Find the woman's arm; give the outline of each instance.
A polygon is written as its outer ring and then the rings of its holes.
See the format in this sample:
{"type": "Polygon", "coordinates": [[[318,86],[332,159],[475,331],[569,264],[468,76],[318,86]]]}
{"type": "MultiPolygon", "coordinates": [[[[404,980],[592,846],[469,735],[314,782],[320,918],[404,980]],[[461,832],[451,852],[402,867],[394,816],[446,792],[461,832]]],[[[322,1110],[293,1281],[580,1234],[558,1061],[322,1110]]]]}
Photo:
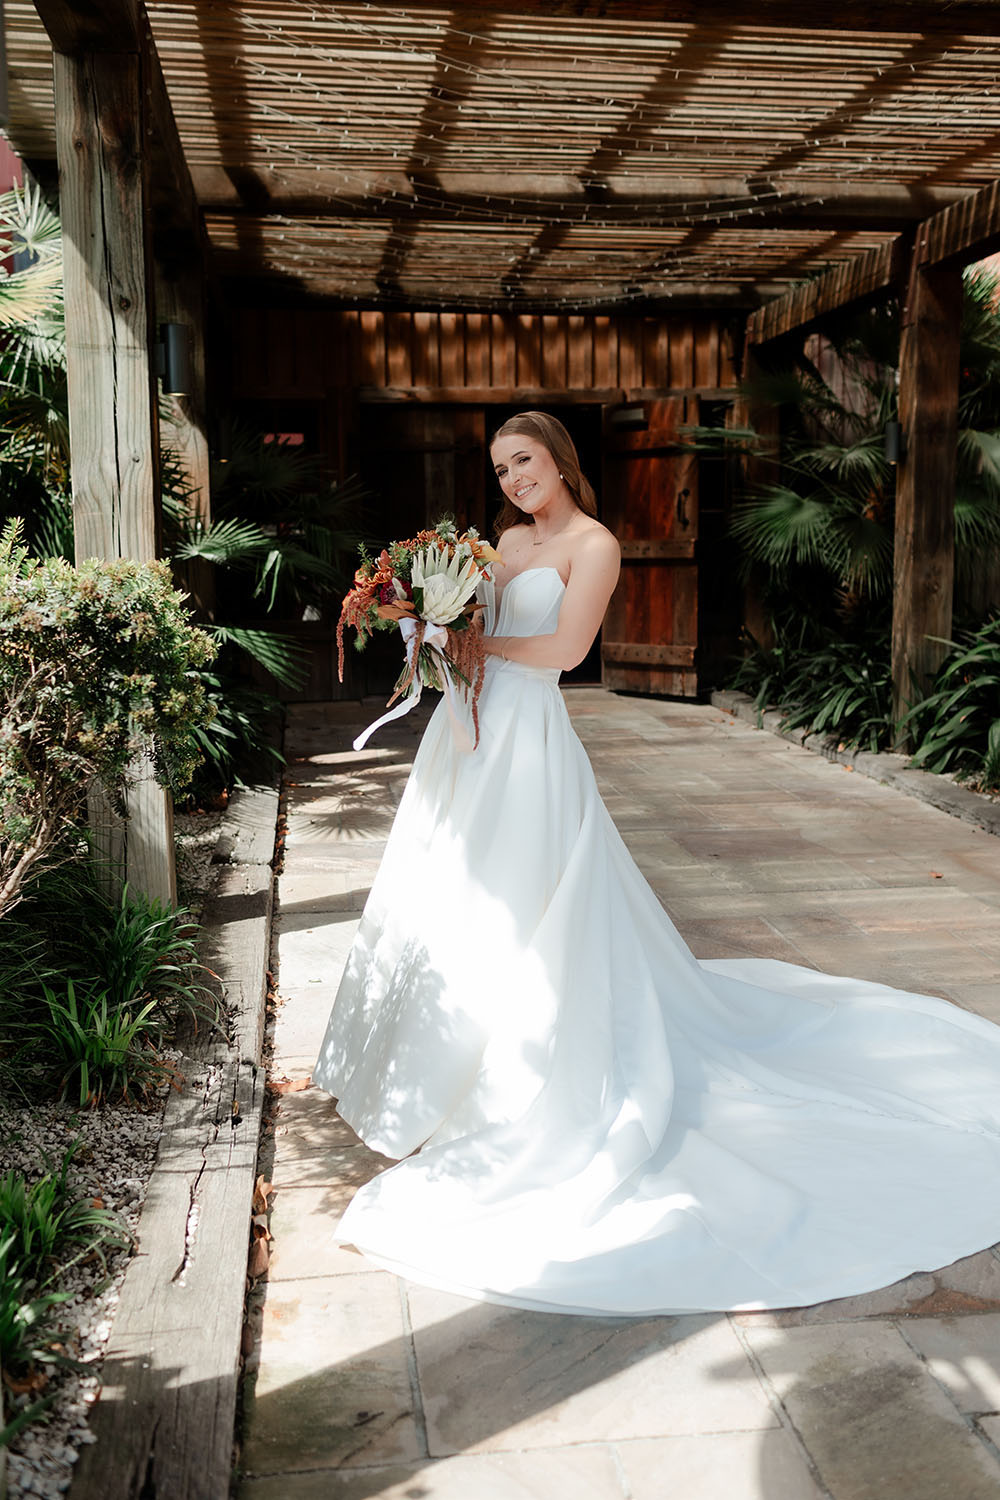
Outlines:
{"type": "Polygon", "coordinates": [[[570,670],[584,660],[599,630],[618,578],[620,567],[620,548],[615,538],[606,529],[595,529],[580,538],[572,556],[570,574],[561,607],[556,631],[551,634],[526,637],[512,636],[488,636],[483,639],[487,654],[501,655],[504,659],[535,667],[570,670]]]}

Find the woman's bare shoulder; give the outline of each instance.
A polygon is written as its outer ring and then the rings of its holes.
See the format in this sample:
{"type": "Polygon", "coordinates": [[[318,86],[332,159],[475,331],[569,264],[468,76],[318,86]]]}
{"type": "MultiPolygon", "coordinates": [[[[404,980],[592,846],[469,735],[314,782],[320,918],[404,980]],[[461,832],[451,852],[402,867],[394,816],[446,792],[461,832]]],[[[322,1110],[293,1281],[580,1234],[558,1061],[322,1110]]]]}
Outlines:
{"type": "Polygon", "coordinates": [[[594,559],[620,559],[620,545],[614,534],[596,518],[585,517],[586,524],[578,527],[573,538],[574,550],[594,559]]]}

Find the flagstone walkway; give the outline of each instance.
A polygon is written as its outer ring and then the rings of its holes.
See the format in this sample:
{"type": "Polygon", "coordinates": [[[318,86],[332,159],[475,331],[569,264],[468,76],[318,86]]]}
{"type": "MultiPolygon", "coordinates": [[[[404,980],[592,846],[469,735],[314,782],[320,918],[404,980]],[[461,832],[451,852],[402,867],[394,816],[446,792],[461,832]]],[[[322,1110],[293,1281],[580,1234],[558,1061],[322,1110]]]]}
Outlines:
{"type": "MultiPolygon", "coordinates": [[[[474,1303],[400,1281],[330,1240],[330,1229],[356,1186],[384,1165],[338,1120],[331,1100],[305,1084],[421,725],[416,714],[383,732],[360,757],[350,752],[350,740],[378,705],[303,705],[290,711],[288,836],[278,919],[281,1009],[276,1022],[274,1075],[285,1092],[261,1164],[274,1183],[272,1270],[253,1307],[256,1346],[248,1359],[240,1500],[744,1500],[996,1500],[1000,1493],[1000,1258],[991,1250],[877,1293],[792,1312],[619,1320],[533,1313],[474,1303]]],[[[699,957],[762,954],[942,995],[1000,1022],[1000,840],[709,707],[617,698],[596,689],[569,689],[566,699],[611,811],[643,870],[699,957]]],[[[982,1183],[999,1201],[1000,1182],[982,1183]]]]}

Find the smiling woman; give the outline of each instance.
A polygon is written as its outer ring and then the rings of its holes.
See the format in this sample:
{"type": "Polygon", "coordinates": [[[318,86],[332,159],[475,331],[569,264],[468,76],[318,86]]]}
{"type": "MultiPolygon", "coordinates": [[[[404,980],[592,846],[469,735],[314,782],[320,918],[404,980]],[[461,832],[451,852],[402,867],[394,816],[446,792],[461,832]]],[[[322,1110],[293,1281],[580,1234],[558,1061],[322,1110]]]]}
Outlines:
{"type": "Polygon", "coordinates": [[[526,412],[498,430],[490,452],[511,519],[500,527],[497,591],[482,585],[487,660],[478,749],[463,756],[439,707],[425,732],[349,957],[313,1078],[337,1098],[341,1115],[371,1147],[401,1161],[357,1192],[336,1234],[403,1276],[474,1297],[561,1312],[635,1314],[796,1306],[874,1289],[916,1270],[938,1267],[1000,1238],[1000,1208],[980,1187],[1000,1170],[1000,1028],[940,1000],[766,959],[696,961],[630,857],[604,805],[558,689],[560,668],[578,658],[596,632],[619,570],[618,542],[591,514],[570,439],[552,417],[526,412]]]}

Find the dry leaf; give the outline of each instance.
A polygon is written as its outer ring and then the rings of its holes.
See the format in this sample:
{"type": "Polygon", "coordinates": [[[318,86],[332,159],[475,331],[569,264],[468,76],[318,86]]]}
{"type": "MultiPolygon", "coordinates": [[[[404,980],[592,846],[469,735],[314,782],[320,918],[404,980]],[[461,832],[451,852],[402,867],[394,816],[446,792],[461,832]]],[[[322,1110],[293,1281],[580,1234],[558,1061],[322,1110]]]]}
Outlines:
{"type": "Polygon", "coordinates": [[[931,878],[938,879],[943,879],[943,873],[931,870],[930,873],[931,878]]]}
{"type": "Polygon", "coordinates": [[[105,1201],[102,1197],[99,1196],[92,1198],[92,1207],[96,1209],[101,1210],[106,1207],[105,1201]]]}
{"type": "Polygon", "coordinates": [[[267,1241],[262,1238],[256,1238],[252,1241],[248,1265],[248,1273],[251,1278],[256,1278],[266,1273],[269,1263],[269,1253],[267,1241]]]}
{"type": "Polygon", "coordinates": [[[267,1198],[274,1192],[273,1183],[266,1180],[261,1173],[256,1180],[253,1191],[252,1205],[254,1213],[262,1213],[267,1211],[267,1198]]]}
{"type": "Polygon", "coordinates": [[[251,1223],[251,1230],[254,1238],[262,1238],[266,1240],[271,1239],[266,1214],[258,1214],[253,1216],[251,1223]]]}
{"type": "Polygon", "coordinates": [[[293,1080],[284,1078],[271,1080],[270,1087],[275,1094],[283,1095],[306,1090],[311,1084],[311,1077],[302,1078],[293,1080]]]}

